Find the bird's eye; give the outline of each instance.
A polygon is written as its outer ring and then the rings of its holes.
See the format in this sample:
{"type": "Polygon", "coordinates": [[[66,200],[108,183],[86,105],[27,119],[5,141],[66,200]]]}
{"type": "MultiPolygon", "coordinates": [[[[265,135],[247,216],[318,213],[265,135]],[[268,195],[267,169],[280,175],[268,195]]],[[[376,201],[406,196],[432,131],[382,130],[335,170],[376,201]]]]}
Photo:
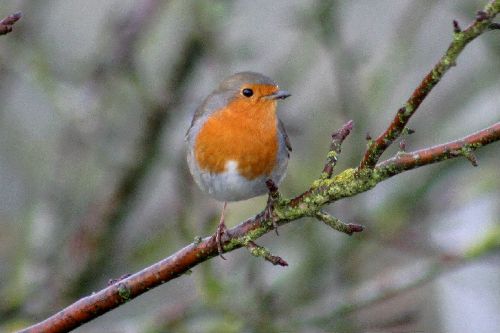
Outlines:
{"type": "Polygon", "coordinates": [[[253,94],[253,90],[248,88],[246,88],[242,90],[242,95],[246,97],[251,97],[253,94]]]}

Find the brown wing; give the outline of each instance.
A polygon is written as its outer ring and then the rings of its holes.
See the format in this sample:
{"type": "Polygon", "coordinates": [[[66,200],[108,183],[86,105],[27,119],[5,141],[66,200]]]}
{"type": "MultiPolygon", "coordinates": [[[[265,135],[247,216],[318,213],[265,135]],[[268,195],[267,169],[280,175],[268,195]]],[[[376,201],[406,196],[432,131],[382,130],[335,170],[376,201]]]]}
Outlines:
{"type": "Polygon", "coordinates": [[[279,119],[278,118],[278,123],[280,131],[280,133],[282,133],[285,143],[287,149],[290,153],[292,150],[292,148],[290,140],[287,134],[284,126],[281,120],[279,119]]]}

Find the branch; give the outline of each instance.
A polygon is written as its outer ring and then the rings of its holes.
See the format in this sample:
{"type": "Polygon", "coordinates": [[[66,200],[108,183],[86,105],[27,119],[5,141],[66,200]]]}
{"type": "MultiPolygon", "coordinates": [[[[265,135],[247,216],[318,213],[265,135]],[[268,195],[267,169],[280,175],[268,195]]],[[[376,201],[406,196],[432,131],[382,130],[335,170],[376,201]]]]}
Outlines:
{"type": "Polygon", "coordinates": [[[343,127],[336,132],[332,134],[332,140],[331,144],[330,149],[327,156],[327,161],[324,167],[323,171],[322,178],[331,178],[333,170],[337,162],[337,157],[341,151],[341,146],[346,137],[349,135],[353,127],[353,120],[347,122],[343,127]]]}
{"type": "MultiPolygon", "coordinates": [[[[378,183],[397,174],[416,167],[458,157],[461,155],[449,153],[453,150],[459,150],[465,147],[476,149],[496,141],[500,141],[500,123],[459,140],[442,145],[412,153],[405,153],[380,164],[374,169],[348,169],[333,178],[316,180],[309,190],[290,200],[280,199],[273,208],[277,225],[283,225],[306,216],[315,216],[323,205],[370,190],[378,183]],[[408,163],[405,156],[413,156],[408,163]],[[426,163],[419,162],[424,156],[426,163]]],[[[197,265],[218,255],[217,244],[213,235],[201,239],[197,236],[194,242],[161,261],[115,283],[100,291],[83,298],[44,321],[22,331],[26,333],[43,332],[53,333],[66,332],[79,326],[164,283],[181,276],[197,265]]],[[[224,252],[229,252],[245,246],[274,229],[269,216],[263,212],[230,229],[225,234],[231,237],[223,237],[224,245],[224,252]]],[[[262,256],[269,256],[268,252],[262,256]]]]}
{"type": "MultiPolygon", "coordinates": [[[[494,15],[500,10],[500,0],[489,2],[485,8],[484,15],[463,32],[455,33],[454,41],[441,61],[429,74],[398,114],[385,133],[375,140],[369,147],[359,168],[350,168],[332,177],[329,165],[333,166],[336,162],[336,156],[328,156],[327,163],[321,176],[315,180],[307,191],[292,199],[284,199],[278,196],[273,204],[273,214],[268,214],[266,210],[228,230],[222,239],[224,252],[229,252],[242,247],[248,247],[255,255],[262,256],[275,264],[286,263],[283,259],[271,255],[269,251],[256,245],[254,241],[273,230],[275,226],[283,225],[304,217],[318,217],[329,224],[339,226],[337,219],[321,213],[320,209],[327,204],[368,191],[384,180],[408,170],[425,165],[464,156],[474,161],[472,152],[484,146],[500,140],[500,127],[499,123],[459,140],[410,153],[401,152],[394,157],[376,165],[381,154],[404,129],[407,122],[418,106],[454,62],[456,58],[465,45],[487,28],[494,15]]],[[[203,238],[196,237],[194,242],[161,261],[113,284],[102,290],[83,298],[44,321],[20,332],[67,332],[162,284],[189,272],[191,268],[218,255],[219,253],[215,235],[203,238]]],[[[330,152],[340,152],[340,145],[350,131],[352,123],[348,122],[332,138],[332,147],[330,152]]]]}
{"type": "Polygon", "coordinates": [[[364,230],[363,226],[355,224],[346,224],[336,218],[321,210],[319,210],[315,216],[316,218],[335,230],[350,235],[357,232],[361,232],[364,230]]]}
{"type": "Polygon", "coordinates": [[[393,120],[387,129],[374,140],[370,143],[360,164],[361,169],[374,167],[383,153],[401,134],[412,115],[415,113],[422,102],[450,68],[456,65],[456,60],[467,44],[483,33],[494,26],[491,25],[493,19],[500,11],[500,0],[492,0],[482,11],[478,11],[475,21],[468,27],[462,31],[459,26],[457,21],[453,21],[454,33],[453,40],[444,55],[429,73],[425,77],[406,102],[397,112],[393,120]]]}
{"type": "Polygon", "coordinates": [[[154,22],[153,17],[161,11],[162,1],[158,0],[143,0],[124,17],[123,17],[116,22],[115,30],[116,48],[113,52],[114,61],[120,66],[127,67],[133,67],[136,65],[133,61],[134,52],[140,39],[145,31],[147,31],[147,27],[154,22]]]}
{"type": "Polygon", "coordinates": [[[399,153],[394,157],[380,163],[376,166],[376,170],[382,175],[389,177],[407,170],[457,157],[462,156],[470,160],[473,166],[477,166],[477,161],[473,154],[473,151],[483,146],[500,140],[500,121],[491,126],[458,140],[409,153],[399,153]]]}
{"type": "MultiPolygon", "coordinates": [[[[444,255],[415,265],[404,267],[395,271],[377,276],[370,280],[366,283],[355,287],[344,295],[339,297],[344,299],[341,305],[333,308],[332,310],[314,317],[306,321],[306,324],[312,324],[317,326],[328,325],[355,313],[403,294],[421,287],[441,276],[445,273],[461,267],[467,262],[465,258],[458,256],[446,256],[444,255]]],[[[304,325],[304,323],[297,323],[297,325],[304,325]]]]}
{"type": "MultiPolygon", "coordinates": [[[[493,253],[500,248],[500,226],[493,226],[485,232],[483,236],[476,242],[470,245],[459,253],[443,253],[418,264],[404,267],[395,271],[391,271],[390,274],[384,273],[369,280],[369,282],[355,287],[344,294],[344,298],[343,305],[336,307],[324,314],[321,314],[307,321],[306,323],[327,325],[352,314],[425,285],[446,273],[455,270],[476,259],[493,253]]],[[[297,322],[297,325],[304,325],[304,322],[301,323],[297,322]]]]}
{"type": "Polygon", "coordinates": [[[4,35],[10,33],[13,29],[13,25],[22,17],[22,13],[21,12],[17,12],[6,17],[0,21],[0,35],[4,35]]]}
{"type": "MultiPolygon", "coordinates": [[[[130,164],[126,166],[113,189],[106,198],[102,199],[98,203],[94,203],[79,224],[73,237],[69,242],[70,249],[80,258],[74,278],[67,288],[69,295],[80,293],[80,287],[88,284],[103,268],[115,240],[113,236],[128,212],[140,185],[148,174],[160,149],[163,130],[170,120],[171,110],[175,109],[182,98],[185,86],[191,77],[192,71],[201,58],[208,44],[208,40],[201,40],[197,33],[192,33],[186,40],[179,50],[179,57],[173,68],[173,73],[167,82],[168,90],[168,100],[154,101],[144,98],[147,109],[145,115],[145,124],[141,131],[141,135],[130,159],[130,164]]],[[[126,31],[119,30],[118,39],[123,43],[130,44],[120,44],[115,55],[118,61],[129,62],[131,55],[140,33],[139,27],[143,28],[151,20],[150,16],[157,12],[162,1],[151,0],[140,4],[140,9],[133,12],[129,18],[136,25],[132,28],[121,27],[126,31]]],[[[122,66],[121,69],[131,71],[132,76],[137,76],[135,66],[122,66]]]]}
{"type": "Polygon", "coordinates": [[[272,255],[270,251],[264,247],[258,245],[254,242],[250,240],[246,246],[252,255],[256,257],[262,257],[266,260],[272,263],[273,265],[288,266],[288,263],[284,260],[281,257],[272,255]]]}

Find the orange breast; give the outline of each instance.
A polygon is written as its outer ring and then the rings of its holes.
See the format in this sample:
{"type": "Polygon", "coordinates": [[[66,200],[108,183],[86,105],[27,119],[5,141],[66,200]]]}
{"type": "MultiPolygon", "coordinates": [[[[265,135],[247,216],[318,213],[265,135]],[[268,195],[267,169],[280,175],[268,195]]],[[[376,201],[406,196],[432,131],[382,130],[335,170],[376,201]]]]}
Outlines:
{"type": "Polygon", "coordinates": [[[224,172],[228,161],[237,161],[237,170],[241,175],[250,180],[263,175],[270,175],[276,163],[278,147],[276,108],[276,101],[270,100],[259,100],[253,103],[246,100],[236,99],[226,107],[215,113],[207,120],[200,130],[195,142],[195,157],[201,169],[216,173],[224,172]]]}

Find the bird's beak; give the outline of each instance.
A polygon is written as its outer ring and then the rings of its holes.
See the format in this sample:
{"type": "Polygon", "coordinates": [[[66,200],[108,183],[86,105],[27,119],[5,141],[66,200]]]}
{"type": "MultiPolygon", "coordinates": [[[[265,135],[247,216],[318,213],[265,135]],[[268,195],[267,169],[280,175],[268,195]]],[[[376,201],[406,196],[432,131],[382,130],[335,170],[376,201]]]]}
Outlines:
{"type": "Polygon", "coordinates": [[[292,95],[287,91],[285,90],[278,90],[278,91],[268,96],[266,96],[270,99],[275,100],[280,99],[284,99],[292,95]]]}

